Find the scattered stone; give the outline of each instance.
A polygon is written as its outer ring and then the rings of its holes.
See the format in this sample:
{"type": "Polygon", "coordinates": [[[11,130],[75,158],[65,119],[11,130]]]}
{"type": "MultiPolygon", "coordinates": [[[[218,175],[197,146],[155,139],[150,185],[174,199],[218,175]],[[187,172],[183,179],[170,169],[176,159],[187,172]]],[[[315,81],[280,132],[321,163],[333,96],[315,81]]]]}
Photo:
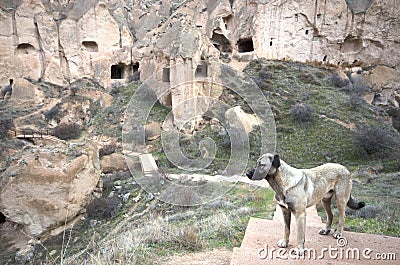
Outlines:
{"type": "Polygon", "coordinates": [[[27,245],[26,248],[20,250],[16,253],[15,258],[15,262],[18,264],[25,264],[29,262],[33,261],[35,249],[35,247],[31,245],[27,245]]]}

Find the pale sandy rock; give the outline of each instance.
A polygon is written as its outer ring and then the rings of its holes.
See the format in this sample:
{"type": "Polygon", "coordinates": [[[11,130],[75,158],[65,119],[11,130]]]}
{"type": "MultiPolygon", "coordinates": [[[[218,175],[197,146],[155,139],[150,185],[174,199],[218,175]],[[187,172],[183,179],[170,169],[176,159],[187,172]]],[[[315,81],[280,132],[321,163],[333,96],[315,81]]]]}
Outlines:
{"type": "Polygon", "coordinates": [[[62,151],[62,146],[59,146],[56,153],[54,149],[45,151],[44,149],[39,153],[39,159],[35,160],[34,155],[29,152],[23,155],[21,159],[16,164],[11,166],[2,174],[2,178],[8,178],[8,182],[2,187],[0,205],[1,212],[6,216],[8,221],[19,224],[28,235],[36,237],[44,234],[50,230],[72,219],[83,210],[93,190],[96,186],[100,175],[100,165],[99,165],[97,148],[90,145],[85,148],[88,154],[83,154],[75,158],[67,156],[62,151]]]}
{"type": "Polygon", "coordinates": [[[161,123],[159,122],[154,121],[150,123],[145,125],[145,134],[146,140],[154,140],[160,137],[161,135],[161,123]]]}
{"type": "Polygon", "coordinates": [[[30,82],[24,79],[19,78],[15,80],[14,81],[13,89],[12,93],[11,100],[15,101],[17,104],[26,103],[24,102],[37,103],[42,103],[44,98],[44,92],[40,91],[38,87],[30,82]]]}
{"type": "Polygon", "coordinates": [[[240,106],[236,106],[227,110],[226,114],[225,112],[225,117],[230,126],[231,127],[235,127],[238,129],[244,128],[246,134],[250,133],[253,129],[253,127],[259,125],[258,119],[254,116],[256,115],[246,113],[242,110],[240,106]]]}
{"type": "Polygon", "coordinates": [[[116,153],[112,153],[114,154],[103,156],[101,159],[101,164],[102,172],[106,173],[110,173],[128,169],[128,166],[125,160],[125,156],[122,154],[116,153]]]}
{"type": "Polygon", "coordinates": [[[400,72],[395,69],[383,65],[379,65],[375,67],[368,73],[364,74],[363,78],[367,85],[370,86],[373,91],[380,91],[385,87],[389,86],[393,83],[395,82],[400,83],[400,72]]]}

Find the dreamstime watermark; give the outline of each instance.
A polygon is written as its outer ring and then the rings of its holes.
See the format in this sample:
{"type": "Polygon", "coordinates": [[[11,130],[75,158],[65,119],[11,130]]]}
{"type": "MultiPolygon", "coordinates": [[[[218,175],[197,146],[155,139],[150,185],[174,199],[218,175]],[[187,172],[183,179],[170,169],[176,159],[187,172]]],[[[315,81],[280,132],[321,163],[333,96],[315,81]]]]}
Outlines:
{"type": "Polygon", "coordinates": [[[329,245],[320,249],[309,248],[305,248],[302,255],[297,254],[296,248],[285,248],[271,247],[266,244],[263,248],[258,249],[258,257],[263,260],[271,260],[275,259],[288,260],[323,260],[327,259],[336,260],[372,260],[389,261],[393,261],[397,259],[396,253],[390,252],[382,253],[384,252],[374,252],[374,250],[370,248],[358,249],[360,248],[352,248],[348,246],[347,238],[342,237],[342,238],[337,239],[337,245],[333,246],[329,245]]]}
{"type": "Polygon", "coordinates": [[[125,112],[125,116],[122,132],[123,149],[128,166],[137,183],[146,191],[156,196],[160,200],[176,205],[189,206],[204,204],[219,198],[231,189],[245,170],[251,153],[274,153],[276,145],[276,135],[274,115],[263,92],[251,78],[244,73],[224,64],[215,62],[195,61],[189,60],[183,63],[172,65],[152,75],[143,82],[133,95],[125,112]],[[230,181],[221,184],[216,181],[192,181],[189,176],[185,181],[177,181],[162,174],[146,156],[152,152],[146,137],[146,125],[154,121],[161,122],[161,141],[162,147],[156,155],[168,161],[167,166],[179,169],[181,176],[185,174],[190,175],[206,169],[214,173],[215,169],[209,170],[211,165],[216,159],[220,147],[226,153],[226,146],[222,146],[215,135],[205,136],[198,131],[205,120],[209,120],[212,126],[219,128],[219,132],[229,137],[229,141],[223,141],[230,143],[230,154],[229,161],[224,160],[224,165],[217,169],[225,180],[229,177],[230,181]],[[238,101],[245,102],[257,120],[257,127],[259,143],[250,150],[251,138],[247,128],[233,108],[238,105],[238,101]],[[182,147],[182,141],[187,141],[197,144],[198,150],[189,154],[182,147]],[[160,117],[159,102],[173,105],[168,114],[163,112],[164,117],[160,117]],[[154,172],[143,172],[146,165],[154,172]],[[200,135],[202,139],[197,139],[200,135]]]}

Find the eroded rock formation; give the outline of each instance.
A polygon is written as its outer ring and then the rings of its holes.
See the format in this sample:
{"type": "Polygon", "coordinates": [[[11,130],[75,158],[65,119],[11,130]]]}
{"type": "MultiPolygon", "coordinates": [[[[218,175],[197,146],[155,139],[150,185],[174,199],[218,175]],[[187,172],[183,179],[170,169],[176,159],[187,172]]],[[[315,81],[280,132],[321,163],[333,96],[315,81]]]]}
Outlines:
{"type": "Polygon", "coordinates": [[[20,225],[27,235],[35,237],[41,237],[50,230],[68,222],[84,211],[86,205],[100,177],[100,166],[97,148],[91,144],[80,146],[70,147],[60,145],[52,148],[41,147],[34,148],[24,153],[22,157],[1,174],[0,209],[8,221],[20,225]]]}

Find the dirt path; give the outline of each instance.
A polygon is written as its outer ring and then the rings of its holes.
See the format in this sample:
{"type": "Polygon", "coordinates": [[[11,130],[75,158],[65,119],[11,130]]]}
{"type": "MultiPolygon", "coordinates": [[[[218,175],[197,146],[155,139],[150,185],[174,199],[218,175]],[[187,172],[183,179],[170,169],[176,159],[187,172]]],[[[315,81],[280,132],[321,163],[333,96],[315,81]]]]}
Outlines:
{"type": "Polygon", "coordinates": [[[231,260],[232,252],[231,250],[223,249],[213,249],[215,250],[206,251],[184,255],[177,255],[169,257],[164,261],[160,261],[155,264],[162,265],[229,265],[231,260]]]}

